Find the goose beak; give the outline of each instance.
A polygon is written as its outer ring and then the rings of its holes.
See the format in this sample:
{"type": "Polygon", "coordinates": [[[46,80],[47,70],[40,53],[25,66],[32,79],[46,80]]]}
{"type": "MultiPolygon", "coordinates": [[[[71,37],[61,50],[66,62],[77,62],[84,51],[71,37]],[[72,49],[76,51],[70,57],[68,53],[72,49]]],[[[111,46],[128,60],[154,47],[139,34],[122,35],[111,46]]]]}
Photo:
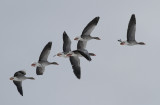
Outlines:
{"type": "Polygon", "coordinates": [[[125,45],[125,43],[123,42],[121,42],[120,45],[125,45]]]}
{"type": "Polygon", "coordinates": [[[58,53],[57,56],[61,56],[63,54],[58,53]]]}
{"type": "Polygon", "coordinates": [[[10,80],[13,80],[14,78],[15,77],[11,77],[10,80]]]}
{"type": "Polygon", "coordinates": [[[68,54],[65,56],[69,56],[67,57],[72,56],[72,54],[68,54]]]}
{"type": "Polygon", "coordinates": [[[74,40],[78,40],[78,38],[74,38],[74,40]]]}
{"type": "Polygon", "coordinates": [[[31,66],[35,67],[37,65],[35,64],[31,64],[31,66]]]}

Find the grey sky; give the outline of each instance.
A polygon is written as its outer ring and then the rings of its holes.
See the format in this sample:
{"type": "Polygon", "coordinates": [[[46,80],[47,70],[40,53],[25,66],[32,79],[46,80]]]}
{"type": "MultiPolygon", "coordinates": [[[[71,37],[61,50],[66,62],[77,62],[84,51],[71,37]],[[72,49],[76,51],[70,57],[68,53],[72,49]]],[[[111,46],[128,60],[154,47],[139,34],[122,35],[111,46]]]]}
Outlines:
{"type": "Polygon", "coordinates": [[[1,52],[0,56],[1,60],[1,64],[0,69],[1,69],[0,78],[1,87],[0,92],[0,104],[3,105],[49,105],[160,105],[160,79],[159,54],[160,52],[159,47],[160,37],[159,33],[160,19],[159,7],[160,1],[158,0],[81,0],[0,0],[0,44],[1,52]],[[94,52],[97,56],[92,58],[91,62],[86,61],[84,58],[81,58],[81,66],[82,76],[79,81],[74,75],[69,60],[67,59],[57,57],[53,58],[53,55],[62,51],[62,36],[64,29],[72,40],[72,50],[76,49],[77,42],[73,40],[75,36],[79,36],[86,25],[96,16],[101,16],[98,25],[92,33],[92,36],[97,36],[101,38],[101,41],[93,40],[88,43],[87,48],[90,52],[94,52]],[[43,48],[49,41],[52,41],[52,49],[49,57],[49,61],[55,61],[59,63],[59,66],[48,66],[43,76],[37,76],[34,68],[30,66],[33,62],[38,60],[40,54],[43,48]],[[126,46],[120,46],[117,40],[119,39],[126,40],[126,36],[129,19],[133,13],[136,15],[137,24],[136,33],[136,37],[137,41],[142,41],[146,43],[146,46],[134,46],[130,47],[126,46]],[[27,80],[23,82],[23,87],[24,97],[20,96],[14,84],[9,79],[15,72],[22,69],[26,69],[27,75],[35,77],[36,81],[27,80]]]}

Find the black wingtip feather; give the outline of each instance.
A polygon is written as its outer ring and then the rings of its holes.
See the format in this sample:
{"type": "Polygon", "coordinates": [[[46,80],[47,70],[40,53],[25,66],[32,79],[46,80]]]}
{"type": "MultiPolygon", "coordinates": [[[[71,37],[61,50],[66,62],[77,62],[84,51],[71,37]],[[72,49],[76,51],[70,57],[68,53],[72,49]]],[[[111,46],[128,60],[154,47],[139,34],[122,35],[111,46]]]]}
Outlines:
{"type": "Polygon", "coordinates": [[[47,48],[51,49],[52,43],[51,41],[47,43],[49,44],[46,45],[47,48]]]}
{"type": "MultiPolygon", "coordinates": [[[[73,71],[75,75],[79,80],[81,77],[81,71],[79,70],[75,70],[73,71]]],[[[73,66],[73,69],[77,67],[73,66]]]]}
{"type": "Polygon", "coordinates": [[[47,45],[50,45],[51,47],[52,43],[50,40],[50,43],[49,41],[47,45]]]}
{"type": "Polygon", "coordinates": [[[95,17],[93,20],[95,24],[97,24],[99,20],[100,17],[98,16],[99,17],[95,17]]]}
{"type": "Polygon", "coordinates": [[[64,31],[63,34],[63,40],[65,40],[65,37],[68,37],[67,33],[64,31]]]}
{"type": "Polygon", "coordinates": [[[97,19],[95,20],[99,21],[100,17],[98,16],[94,18],[97,19]]]}
{"type": "Polygon", "coordinates": [[[19,90],[17,86],[17,89],[21,96],[23,96],[23,92],[20,88],[19,90]]]}
{"type": "Polygon", "coordinates": [[[135,13],[134,15],[133,13],[131,17],[135,18],[135,13]]]}
{"type": "Polygon", "coordinates": [[[135,14],[132,14],[130,21],[134,22],[135,23],[136,23],[136,19],[135,14]]]}
{"type": "Polygon", "coordinates": [[[20,93],[22,97],[24,95],[20,93]]]}
{"type": "Polygon", "coordinates": [[[63,35],[67,33],[65,32],[64,30],[63,35]]]}

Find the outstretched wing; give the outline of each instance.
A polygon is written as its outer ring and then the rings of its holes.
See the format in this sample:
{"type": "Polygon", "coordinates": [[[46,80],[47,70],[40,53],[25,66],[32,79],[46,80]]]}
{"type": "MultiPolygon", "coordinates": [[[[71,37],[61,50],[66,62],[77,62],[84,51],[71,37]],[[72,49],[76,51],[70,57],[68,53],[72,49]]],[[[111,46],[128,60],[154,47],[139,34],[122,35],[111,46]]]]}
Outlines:
{"type": "Polygon", "coordinates": [[[81,78],[81,74],[80,61],[79,57],[75,56],[70,56],[70,60],[72,67],[74,73],[77,78],[80,79],[81,78]]]}
{"type": "Polygon", "coordinates": [[[84,29],[82,33],[82,37],[84,35],[90,35],[91,33],[94,29],[98,22],[100,17],[96,17],[91,21],[90,21],[84,29]]]}
{"type": "Polygon", "coordinates": [[[68,36],[64,30],[63,37],[63,52],[68,53],[70,50],[71,52],[71,41],[69,37],[68,36]]]}
{"type": "Polygon", "coordinates": [[[47,61],[47,59],[49,55],[51,49],[52,43],[53,42],[48,42],[42,51],[39,58],[39,61],[43,61],[41,60],[46,61],[47,61]]]}
{"type": "Polygon", "coordinates": [[[22,83],[22,81],[17,81],[13,80],[13,82],[16,86],[19,93],[23,96],[22,83]]]}
{"type": "Polygon", "coordinates": [[[86,49],[87,41],[83,41],[79,40],[77,45],[77,49],[84,50],[82,49],[86,49]]]}
{"type": "Polygon", "coordinates": [[[127,41],[130,42],[135,41],[135,37],[136,25],[136,19],[134,14],[132,14],[130,21],[128,25],[127,36],[127,41]]]}
{"type": "Polygon", "coordinates": [[[83,49],[84,50],[77,50],[79,53],[89,61],[91,61],[92,60],[87,50],[83,49]]]}

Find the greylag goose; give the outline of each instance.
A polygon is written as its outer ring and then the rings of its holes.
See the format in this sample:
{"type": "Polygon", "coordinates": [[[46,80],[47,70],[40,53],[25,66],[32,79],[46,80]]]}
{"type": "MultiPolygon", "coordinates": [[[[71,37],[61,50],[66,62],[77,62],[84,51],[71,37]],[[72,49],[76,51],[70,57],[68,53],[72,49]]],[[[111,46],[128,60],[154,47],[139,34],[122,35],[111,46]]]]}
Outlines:
{"type": "Polygon", "coordinates": [[[54,65],[58,65],[58,63],[56,62],[48,62],[48,60],[47,60],[50,53],[51,48],[52,44],[52,42],[48,42],[48,44],[46,44],[46,45],[42,51],[39,58],[39,61],[37,62],[32,63],[31,66],[36,67],[37,67],[36,70],[36,74],[39,75],[43,75],[44,71],[46,66],[53,64],[54,65]]]}
{"type": "Polygon", "coordinates": [[[74,39],[75,40],[87,41],[93,39],[100,40],[100,38],[98,37],[93,37],[90,35],[92,31],[93,31],[96,26],[98,22],[100,17],[96,17],[91,21],[90,21],[84,29],[80,37],[79,36],[74,39]]]}
{"type": "Polygon", "coordinates": [[[32,77],[28,77],[24,76],[26,75],[26,72],[24,71],[17,71],[14,75],[14,76],[9,79],[14,81],[13,82],[16,86],[19,93],[23,96],[22,83],[23,80],[29,79],[34,80],[34,78],[32,77]]]}
{"type": "Polygon", "coordinates": [[[135,14],[132,14],[131,18],[128,25],[127,36],[127,41],[122,41],[121,39],[117,41],[121,42],[120,43],[120,45],[130,45],[128,46],[137,45],[145,45],[145,43],[143,42],[137,42],[135,39],[136,23],[136,21],[135,14]]]}

